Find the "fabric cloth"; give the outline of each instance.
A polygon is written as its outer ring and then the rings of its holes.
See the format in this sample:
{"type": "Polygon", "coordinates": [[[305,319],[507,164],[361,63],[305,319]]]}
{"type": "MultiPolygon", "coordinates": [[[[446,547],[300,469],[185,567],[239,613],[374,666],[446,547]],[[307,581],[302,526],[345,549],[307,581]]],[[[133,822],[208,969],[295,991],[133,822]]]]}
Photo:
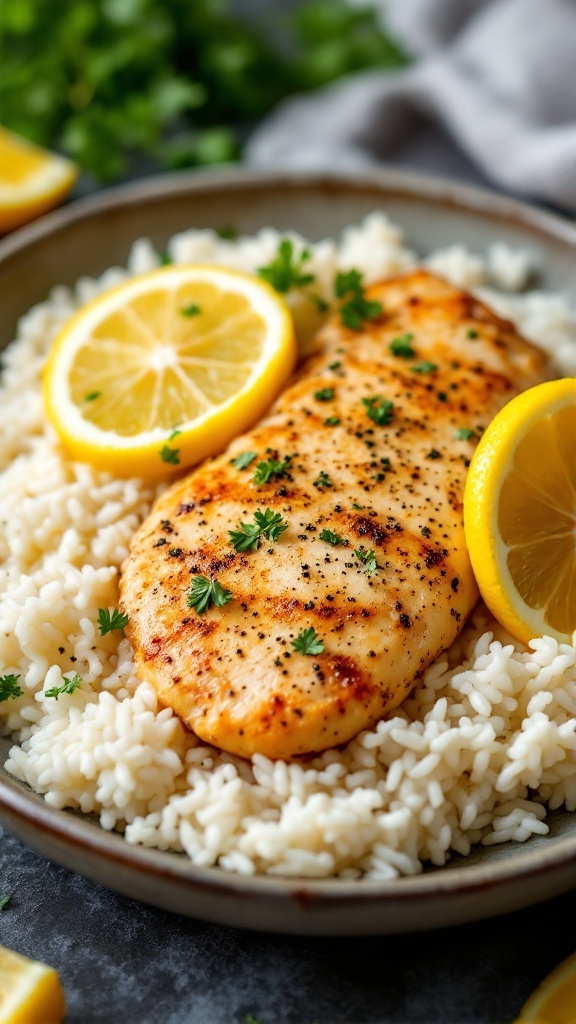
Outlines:
{"type": "Polygon", "coordinates": [[[486,179],[501,188],[576,210],[576,0],[379,0],[388,26],[414,57],[411,66],[396,72],[370,71],[351,76],[324,89],[286,100],[256,131],[248,143],[247,159],[253,166],[319,169],[358,169],[397,158],[426,127],[432,149],[435,137],[449,137],[486,179]]]}

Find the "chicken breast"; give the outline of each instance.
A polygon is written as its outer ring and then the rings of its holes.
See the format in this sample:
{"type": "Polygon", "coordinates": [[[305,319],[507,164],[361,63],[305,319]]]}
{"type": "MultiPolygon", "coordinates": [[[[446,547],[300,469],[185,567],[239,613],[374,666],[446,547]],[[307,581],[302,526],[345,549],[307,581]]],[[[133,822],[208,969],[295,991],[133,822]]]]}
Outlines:
{"type": "Polygon", "coordinates": [[[399,705],[433,659],[456,638],[478,597],[464,539],[462,503],[466,473],[475,441],[495,414],[515,393],[550,376],[545,357],[474,297],[421,270],[371,287],[367,297],[383,304],[382,316],[357,331],[345,328],[335,316],[318,334],[311,354],[264,420],[222,454],[174,484],[160,499],[134,538],[121,581],[122,608],[130,615],[127,631],[134,647],[139,674],[200,738],[229,752],[247,757],[258,751],[272,758],[290,758],[342,744],[399,705]],[[262,539],[257,549],[236,552],[229,534],[269,508],[289,525],[276,540],[262,539]],[[200,612],[187,601],[193,579],[216,580],[233,595],[225,605],[200,612]],[[275,463],[278,471],[260,485],[255,481],[267,473],[258,464],[275,463]],[[243,470],[233,461],[244,452],[256,455],[243,470]]]}

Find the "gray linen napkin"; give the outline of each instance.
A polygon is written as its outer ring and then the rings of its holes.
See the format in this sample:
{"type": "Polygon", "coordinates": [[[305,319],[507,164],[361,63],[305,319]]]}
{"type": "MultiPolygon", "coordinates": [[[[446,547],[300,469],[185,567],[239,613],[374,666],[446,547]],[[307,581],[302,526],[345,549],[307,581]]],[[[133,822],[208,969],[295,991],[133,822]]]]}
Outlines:
{"type": "Polygon", "coordinates": [[[375,165],[403,147],[424,120],[449,135],[489,180],[503,188],[576,210],[576,0],[380,0],[388,24],[415,57],[409,68],[395,73],[370,72],[354,75],[320,91],[285,101],[254,133],[248,144],[247,159],[252,165],[299,168],[350,169],[375,165]]]}

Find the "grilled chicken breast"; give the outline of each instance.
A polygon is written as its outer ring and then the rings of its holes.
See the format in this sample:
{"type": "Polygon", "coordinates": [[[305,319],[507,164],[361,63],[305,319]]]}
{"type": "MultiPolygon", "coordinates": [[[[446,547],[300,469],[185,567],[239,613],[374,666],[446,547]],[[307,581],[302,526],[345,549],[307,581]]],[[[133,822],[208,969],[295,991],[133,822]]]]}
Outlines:
{"type": "Polygon", "coordinates": [[[246,758],[258,751],[272,758],[289,758],[341,744],[398,706],[430,663],[458,634],[478,597],[464,539],[462,505],[466,471],[476,439],[495,414],[515,393],[548,377],[546,357],[476,299],[421,270],[371,287],[367,298],[382,303],[382,317],[357,331],[345,328],[336,316],[319,332],[312,353],[264,420],[222,454],[177,482],[161,498],[134,538],[121,580],[121,597],[140,675],[201,739],[246,758]],[[241,522],[253,523],[255,510],[279,512],[288,526],[275,542],[263,539],[257,550],[235,551],[228,534],[241,522]],[[222,607],[211,607],[201,614],[186,602],[194,576],[216,580],[234,596],[222,607]],[[258,486],[254,467],[271,460],[283,467],[258,486]],[[232,461],[248,451],[258,456],[243,470],[232,461]]]}

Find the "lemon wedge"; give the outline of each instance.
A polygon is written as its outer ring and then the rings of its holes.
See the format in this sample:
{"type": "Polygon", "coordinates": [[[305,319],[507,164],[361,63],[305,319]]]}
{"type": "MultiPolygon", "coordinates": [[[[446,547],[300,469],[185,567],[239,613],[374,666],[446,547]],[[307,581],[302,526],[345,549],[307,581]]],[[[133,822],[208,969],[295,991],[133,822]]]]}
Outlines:
{"type": "Polygon", "coordinates": [[[576,379],[567,378],[541,384],[516,397],[502,409],[489,426],[476,449],[469,469],[464,498],[465,535],[472,565],[482,597],[494,615],[514,637],[526,643],[533,637],[548,635],[569,643],[576,626],[576,379]]]}
{"type": "Polygon", "coordinates": [[[540,985],[525,1004],[515,1024],[576,1024],[576,954],[573,954],[559,965],[540,985]]]}
{"type": "Polygon", "coordinates": [[[77,177],[78,171],[76,165],[67,159],[36,146],[0,126],[0,234],[22,225],[58,205],[72,187],[77,177]]]}
{"type": "Polygon", "coordinates": [[[45,964],[32,960],[0,945],[0,1024],[61,1024],[66,1013],[63,991],[56,971],[45,964]]]}
{"type": "Polygon", "coordinates": [[[47,416],[72,457],[121,476],[164,477],[219,451],[265,412],[291,373],[297,357],[292,320],[284,302],[268,284],[251,275],[212,265],[174,265],[135,277],[101,294],[74,315],[56,338],[44,372],[44,397],[47,416]]]}

